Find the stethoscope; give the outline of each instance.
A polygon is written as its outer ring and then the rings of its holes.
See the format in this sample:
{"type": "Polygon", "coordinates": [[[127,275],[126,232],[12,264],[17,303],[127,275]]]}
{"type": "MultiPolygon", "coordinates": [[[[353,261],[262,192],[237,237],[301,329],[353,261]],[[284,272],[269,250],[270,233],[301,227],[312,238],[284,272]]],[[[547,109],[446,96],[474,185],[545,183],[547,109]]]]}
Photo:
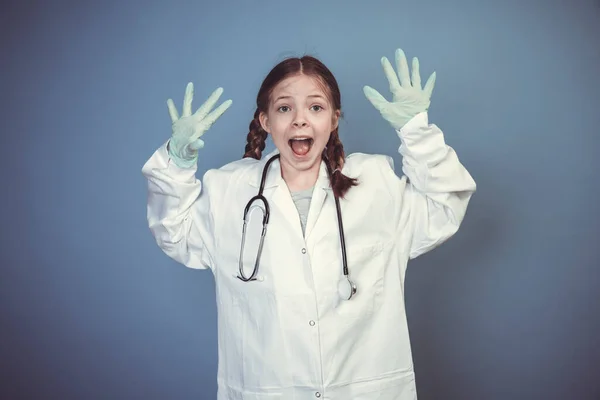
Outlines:
{"type": "MultiPolygon", "coordinates": [[[[266,233],[270,215],[269,203],[263,195],[263,191],[268,170],[271,163],[281,156],[277,153],[267,161],[263,170],[258,194],[250,199],[244,210],[244,219],[239,260],[239,275],[236,277],[245,282],[255,281],[257,276],[266,233]],[[254,267],[252,274],[248,277],[244,274],[243,267],[243,255],[249,211],[255,202],[262,202],[262,207],[256,207],[262,210],[262,229],[260,241],[254,267]]],[[[343,266],[343,276],[338,285],[338,291],[342,299],[349,300],[357,293],[357,286],[350,280],[347,263],[345,239],[339,201],[338,197],[334,194],[337,216],[343,266]]],[[[332,172],[328,162],[325,163],[329,177],[331,180],[332,172]]],[[[326,161],[325,154],[322,158],[326,161]]]]}

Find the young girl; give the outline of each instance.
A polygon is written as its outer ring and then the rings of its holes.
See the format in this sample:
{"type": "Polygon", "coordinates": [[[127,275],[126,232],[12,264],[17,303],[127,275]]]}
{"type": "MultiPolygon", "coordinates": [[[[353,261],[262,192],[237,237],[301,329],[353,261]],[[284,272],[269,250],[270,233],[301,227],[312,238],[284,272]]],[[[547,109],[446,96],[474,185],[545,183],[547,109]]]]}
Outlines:
{"type": "Polygon", "coordinates": [[[142,169],[148,181],[148,224],[160,248],[171,258],[191,268],[211,269],[215,278],[218,312],[218,399],[280,399],[401,400],[416,399],[416,389],[403,295],[407,261],[436,247],[456,233],[476,186],[437,126],[429,124],[427,112],[435,78],[434,72],[422,89],[417,58],[413,59],[411,77],[403,51],[396,51],[398,77],[386,57],[381,60],[393,97],[390,103],[371,87],[364,87],[365,96],[399,134],[404,176],[396,176],[390,156],[358,154],[346,156],[337,132],[341,109],[340,91],[333,75],[322,63],[313,57],[291,58],[277,64],[266,77],[257,95],[257,108],[250,125],[244,157],[217,169],[207,171],[200,182],[196,177],[197,156],[204,143],[200,138],[231,104],[230,99],[211,112],[223,90],[219,89],[193,114],[191,108],[193,85],[187,86],[181,118],[170,99],[168,103],[173,125],[172,137],[152,155],[142,169]],[[263,158],[266,136],[270,135],[277,149],[263,158]]]}

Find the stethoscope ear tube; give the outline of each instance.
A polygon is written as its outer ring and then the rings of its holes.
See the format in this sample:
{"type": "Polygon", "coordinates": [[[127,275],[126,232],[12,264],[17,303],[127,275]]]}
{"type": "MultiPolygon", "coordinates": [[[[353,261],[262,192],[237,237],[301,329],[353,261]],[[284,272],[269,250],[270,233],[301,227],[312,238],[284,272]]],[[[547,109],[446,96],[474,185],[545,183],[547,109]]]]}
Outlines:
{"type": "Polygon", "coordinates": [[[263,196],[263,192],[268,168],[273,161],[279,158],[279,153],[267,161],[262,173],[259,191],[257,195],[250,199],[244,210],[243,219],[243,225],[241,245],[239,259],[239,274],[237,278],[245,282],[254,281],[258,273],[259,265],[270,215],[270,209],[267,199],[263,196]],[[261,237],[253,271],[250,277],[246,277],[243,271],[243,255],[249,211],[252,205],[256,201],[261,201],[264,207],[263,212],[262,230],[261,237]]]}
{"type": "Polygon", "coordinates": [[[242,237],[239,258],[239,275],[236,277],[245,282],[256,280],[256,276],[258,272],[260,260],[266,234],[270,213],[269,204],[262,194],[258,194],[249,201],[244,210],[243,219],[242,237]],[[255,201],[262,201],[264,208],[260,208],[263,213],[262,224],[262,229],[259,247],[251,276],[247,278],[243,271],[243,253],[245,245],[246,231],[248,220],[249,211],[252,205],[255,201]]]}
{"type": "MultiPolygon", "coordinates": [[[[357,287],[351,280],[349,276],[349,272],[347,260],[345,238],[343,225],[343,221],[341,213],[341,208],[338,196],[333,192],[335,204],[336,204],[336,211],[338,223],[338,228],[339,234],[343,268],[343,273],[346,278],[350,288],[348,297],[345,299],[349,300],[355,295],[357,291],[357,287]]],[[[326,156],[323,152],[323,157],[331,184],[332,182],[332,173],[328,158],[326,156]]]]}

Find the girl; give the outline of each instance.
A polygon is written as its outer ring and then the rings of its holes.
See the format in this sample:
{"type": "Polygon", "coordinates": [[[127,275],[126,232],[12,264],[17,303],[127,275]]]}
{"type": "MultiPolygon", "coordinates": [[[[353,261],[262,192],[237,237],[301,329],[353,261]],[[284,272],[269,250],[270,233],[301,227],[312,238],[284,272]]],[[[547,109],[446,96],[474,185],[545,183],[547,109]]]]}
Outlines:
{"type": "Polygon", "coordinates": [[[422,89],[417,58],[413,59],[411,77],[403,51],[396,51],[398,77],[386,57],[381,60],[394,99],[390,102],[369,86],[363,93],[399,135],[404,176],[396,176],[390,156],[357,154],[346,156],[338,135],[341,106],[339,86],[329,69],[314,57],[289,58],[275,66],[262,83],[257,98],[257,109],[250,124],[244,158],[206,172],[201,181],[195,177],[198,152],[205,144],[200,138],[231,104],[230,99],[211,112],[222,92],[220,88],[192,115],[193,85],[187,86],[181,118],[170,99],[167,103],[173,123],[172,137],[152,155],[142,169],[148,181],[148,224],[160,248],[171,258],[191,268],[209,269],[214,273],[218,311],[218,399],[280,399],[401,400],[416,399],[416,389],[403,295],[407,261],[436,247],[457,232],[476,186],[437,126],[429,124],[427,112],[435,79],[434,72],[422,89]],[[270,135],[277,149],[263,158],[266,136],[270,135]]]}

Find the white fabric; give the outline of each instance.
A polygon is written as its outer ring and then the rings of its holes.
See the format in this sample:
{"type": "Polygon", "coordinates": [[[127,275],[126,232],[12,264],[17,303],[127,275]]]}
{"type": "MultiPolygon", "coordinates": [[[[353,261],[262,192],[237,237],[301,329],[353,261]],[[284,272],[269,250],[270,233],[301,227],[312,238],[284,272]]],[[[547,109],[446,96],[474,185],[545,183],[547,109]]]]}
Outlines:
{"type": "MultiPolygon", "coordinates": [[[[241,239],[243,210],[248,200],[257,194],[262,171],[268,156],[261,160],[243,159],[205,173],[201,182],[195,178],[196,169],[181,169],[170,161],[163,145],[142,167],[149,184],[148,223],[157,243],[167,255],[190,268],[211,269],[215,277],[218,312],[218,399],[255,400],[279,399],[392,400],[416,399],[416,386],[404,302],[404,283],[407,261],[434,248],[452,236],[458,229],[476,184],[451,148],[446,146],[441,130],[429,123],[425,112],[411,119],[398,133],[402,141],[403,171],[409,178],[396,176],[390,156],[355,154],[348,156],[342,173],[360,180],[340,202],[345,232],[350,276],[359,289],[351,301],[340,301],[337,288],[342,268],[335,204],[323,163],[313,194],[304,236],[289,191],[281,178],[279,161],[272,162],[263,192],[269,202],[271,214],[257,281],[246,283],[236,278],[241,239]]],[[[249,226],[243,258],[246,274],[250,276],[260,235],[261,221],[254,217],[249,226]]]]}
{"type": "Polygon", "coordinates": [[[302,230],[303,234],[305,234],[306,225],[307,221],[310,204],[311,199],[314,187],[306,190],[295,192],[291,192],[292,199],[295,205],[298,212],[302,230]]]}

